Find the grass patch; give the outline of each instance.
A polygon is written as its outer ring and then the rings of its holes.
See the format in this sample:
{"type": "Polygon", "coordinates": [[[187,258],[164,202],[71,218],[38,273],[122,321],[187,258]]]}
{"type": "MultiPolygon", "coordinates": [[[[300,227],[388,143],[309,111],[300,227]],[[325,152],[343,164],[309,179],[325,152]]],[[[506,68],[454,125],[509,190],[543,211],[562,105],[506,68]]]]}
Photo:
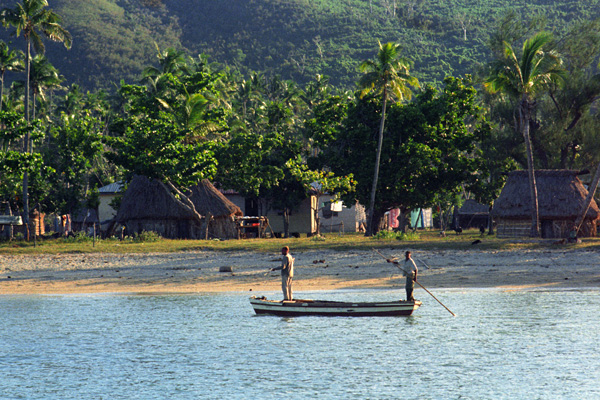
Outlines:
{"type": "Polygon", "coordinates": [[[201,250],[206,251],[224,251],[279,252],[282,246],[289,245],[293,252],[315,250],[332,250],[339,251],[380,249],[419,250],[454,250],[459,251],[555,248],[596,250],[600,249],[600,238],[585,238],[581,244],[557,245],[555,240],[531,239],[499,239],[494,236],[481,235],[477,229],[464,231],[461,235],[451,234],[445,237],[439,236],[439,231],[419,231],[415,234],[399,235],[393,232],[382,234],[369,238],[359,233],[349,233],[341,235],[334,233],[324,234],[319,237],[308,237],[281,239],[253,239],[220,241],[216,240],[180,240],[164,239],[153,233],[147,233],[142,237],[127,237],[123,240],[112,238],[93,241],[93,239],[80,237],[36,240],[38,242],[20,240],[0,243],[0,255],[80,253],[114,253],[118,254],[141,253],[166,253],[201,250]],[[471,244],[477,240],[481,240],[479,244],[471,244]]]}

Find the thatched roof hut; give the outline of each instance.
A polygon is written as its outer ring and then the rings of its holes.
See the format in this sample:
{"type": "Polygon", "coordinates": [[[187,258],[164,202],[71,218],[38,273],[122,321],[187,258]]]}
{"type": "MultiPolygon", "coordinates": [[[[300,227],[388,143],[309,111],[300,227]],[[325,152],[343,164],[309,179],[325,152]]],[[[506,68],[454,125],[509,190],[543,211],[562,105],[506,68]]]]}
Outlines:
{"type": "Polygon", "coordinates": [[[191,193],[190,198],[194,204],[197,212],[204,216],[210,215],[211,219],[208,229],[211,236],[221,238],[238,238],[238,233],[237,226],[234,221],[234,217],[243,215],[241,209],[229,200],[206,179],[190,189],[191,193]]]}
{"type": "Polygon", "coordinates": [[[479,203],[472,199],[467,199],[457,212],[456,217],[456,224],[463,229],[474,228],[472,227],[478,228],[482,226],[486,227],[488,226],[489,210],[489,206],[479,203]]]}
{"type": "Polygon", "coordinates": [[[234,215],[239,216],[243,216],[241,209],[229,200],[217,189],[209,181],[205,179],[190,189],[192,193],[190,197],[193,202],[196,209],[201,215],[206,215],[210,213],[213,217],[218,218],[233,216],[234,215]]]}
{"type": "Polygon", "coordinates": [[[77,210],[76,212],[72,214],[71,222],[73,231],[85,231],[89,228],[94,226],[94,224],[98,224],[99,222],[97,210],[90,208],[90,209],[86,208],[77,210]]]}
{"type": "MultiPolygon", "coordinates": [[[[538,206],[542,238],[566,238],[573,227],[574,223],[582,209],[588,192],[578,177],[579,172],[574,170],[536,170],[535,174],[538,193],[538,206]]],[[[521,170],[511,172],[500,195],[494,204],[492,214],[497,224],[497,233],[499,237],[516,237],[529,235],[531,224],[531,204],[528,175],[527,171],[521,170]]],[[[592,202],[580,231],[580,236],[596,236],[596,221],[600,218],[600,211],[595,201],[592,202]]]]}
{"type": "Polygon", "coordinates": [[[153,231],[167,238],[183,238],[196,239],[209,237],[226,238],[237,238],[237,232],[233,219],[233,215],[242,215],[241,210],[222,195],[206,180],[191,189],[188,193],[198,213],[204,217],[210,214],[211,217],[207,228],[205,219],[201,225],[189,209],[175,201],[166,188],[158,181],[135,175],[122,198],[121,205],[115,218],[116,222],[126,227],[128,234],[140,233],[144,231],[153,231]]]}

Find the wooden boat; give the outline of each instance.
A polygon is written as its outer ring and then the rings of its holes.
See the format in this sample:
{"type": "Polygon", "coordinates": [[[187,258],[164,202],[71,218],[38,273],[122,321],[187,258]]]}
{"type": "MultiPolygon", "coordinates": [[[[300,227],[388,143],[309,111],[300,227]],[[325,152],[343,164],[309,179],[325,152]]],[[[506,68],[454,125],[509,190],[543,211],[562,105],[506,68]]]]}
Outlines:
{"type": "Polygon", "coordinates": [[[409,301],[367,302],[350,302],[298,299],[287,301],[268,300],[265,296],[260,297],[252,296],[250,302],[256,314],[267,314],[281,316],[409,316],[422,304],[419,300],[409,301]]]}

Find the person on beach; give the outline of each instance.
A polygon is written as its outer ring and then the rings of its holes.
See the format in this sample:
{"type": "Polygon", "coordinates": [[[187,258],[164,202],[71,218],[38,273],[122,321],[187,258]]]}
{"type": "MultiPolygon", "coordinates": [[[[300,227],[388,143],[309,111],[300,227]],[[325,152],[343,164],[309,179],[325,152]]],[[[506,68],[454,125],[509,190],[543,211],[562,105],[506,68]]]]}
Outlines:
{"type": "Polygon", "coordinates": [[[289,246],[282,247],[281,254],[283,255],[282,259],[282,263],[281,267],[271,268],[271,271],[281,270],[282,282],[282,288],[284,299],[284,301],[289,301],[293,300],[292,288],[292,284],[294,263],[295,259],[291,255],[289,251],[289,246]]]}
{"type": "MultiPolygon", "coordinates": [[[[405,258],[403,267],[399,267],[403,270],[403,275],[406,276],[406,282],[405,286],[406,294],[406,301],[414,301],[413,293],[414,287],[414,282],[417,279],[418,269],[414,261],[411,257],[411,252],[406,250],[405,254],[405,258]]],[[[387,259],[387,262],[391,262],[397,265],[399,264],[397,260],[387,259]]]]}

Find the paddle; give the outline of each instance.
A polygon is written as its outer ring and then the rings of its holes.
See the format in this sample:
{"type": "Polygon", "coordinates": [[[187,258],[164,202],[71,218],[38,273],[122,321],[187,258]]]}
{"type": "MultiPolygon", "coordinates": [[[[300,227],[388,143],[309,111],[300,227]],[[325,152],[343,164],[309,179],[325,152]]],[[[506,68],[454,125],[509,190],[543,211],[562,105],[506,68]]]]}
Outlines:
{"type": "MultiPolygon", "coordinates": [[[[419,282],[415,279],[414,278],[414,282],[415,282],[429,294],[441,305],[453,316],[457,316],[439,300],[426,288],[419,282]]],[[[377,250],[373,248],[373,250],[387,260],[395,260],[398,258],[389,258],[385,257],[382,253],[377,250]]],[[[395,265],[401,270],[405,273],[408,273],[396,262],[394,262],[394,266],[395,265]]]]}
{"type": "Polygon", "coordinates": [[[431,267],[424,261],[420,259],[417,259],[419,260],[415,260],[421,263],[425,266],[426,269],[431,269],[431,267]]]}

